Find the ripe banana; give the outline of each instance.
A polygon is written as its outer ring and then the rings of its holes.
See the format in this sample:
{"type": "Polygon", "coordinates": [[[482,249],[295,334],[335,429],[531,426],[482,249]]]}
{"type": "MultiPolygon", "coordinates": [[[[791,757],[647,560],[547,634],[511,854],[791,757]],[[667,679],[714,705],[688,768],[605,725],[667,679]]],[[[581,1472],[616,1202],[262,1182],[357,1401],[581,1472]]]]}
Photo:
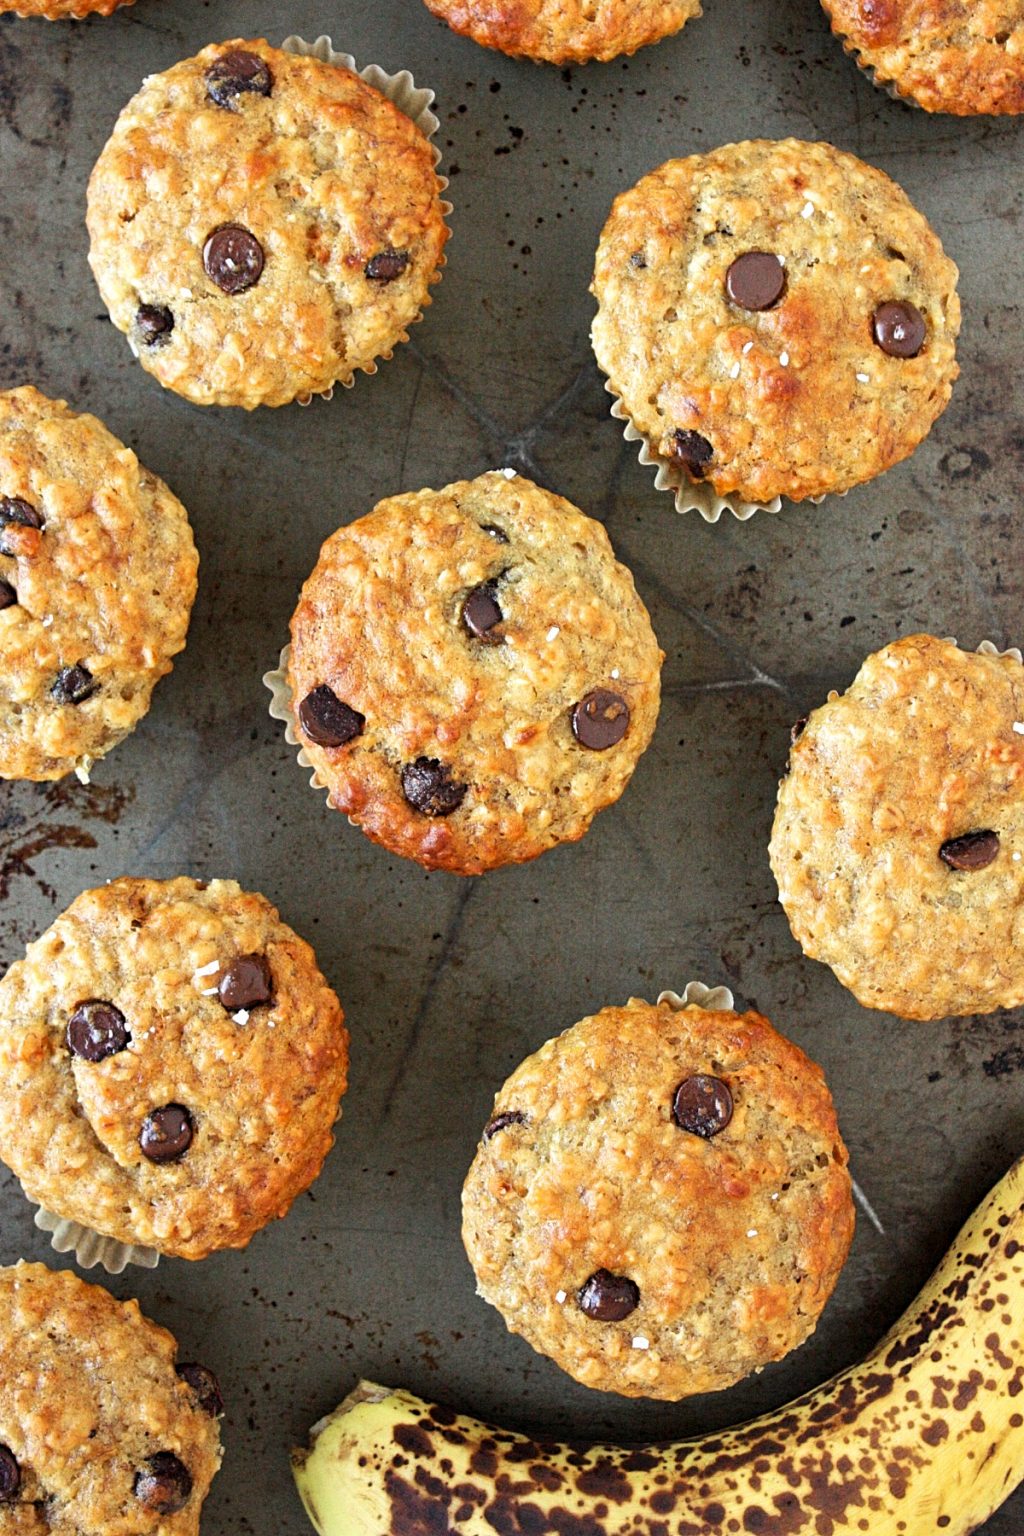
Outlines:
{"type": "Polygon", "coordinates": [[[966,1536],[988,1517],[1024,1477],[1024,1162],[1022,1157],[976,1211],[919,1297],[865,1361],[790,1404],[731,1431],[644,1450],[542,1444],[424,1401],[408,1392],[362,1383],[332,1415],[313,1429],[310,1449],[293,1453],[294,1476],[308,1513],[320,1536],[625,1536],[846,1536],[846,1532],[876,1536],[966,1536]]]}

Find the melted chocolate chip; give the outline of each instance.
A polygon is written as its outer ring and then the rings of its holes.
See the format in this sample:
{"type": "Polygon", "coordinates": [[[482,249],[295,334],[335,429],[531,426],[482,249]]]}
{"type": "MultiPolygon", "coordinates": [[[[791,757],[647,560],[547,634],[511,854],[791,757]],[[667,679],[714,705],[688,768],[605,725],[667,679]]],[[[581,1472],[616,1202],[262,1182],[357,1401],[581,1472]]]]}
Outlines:
{"type": "Polygon", "coordinates": [[[454,779],[448,766],[432,758],[421,757],[401,769],[401,783],[404,796],[414,809],[429,817],[445,817],[457,811],[465,796],[468,786],[454,779]]]}
{"type": "Polygon", "coordinates": [[[202,1410],[212,1417],[217,1418],[224,1412],[224,1403],[217,1376],[208,1368],[195,1362],[181,1363],[176,1368],[177,1375],[188,1385],[195,1395],[202,1410]]]}
{"type": "Polygon", "coordinates": [[[187,1502],[192,1492],[192,1479],[188,1470],[178,1457],[171,1452],[161,1451],[149,1457],[143,1469],[136,1474],[133,1486],[134,1497],[148,1510],[161,1515],[169,1515],[181,1510],[187,1502]]]}
{"type": "Polygon", "coordinates": [[[142,341],[147,347],[158,346],[165,344],[174,328],[174,319],[170,309],[163,307],[143,304],[139,306],[136,315],[136,326],[142,341]]]}
{"type": "Polygon", "coordinates": [[[492,524],[482,524],[480,529],[501,544],[509,544],[509,538],[505,531],[496,525],[492,524]]]}
{"type": "Polygon", "coordinates": [[[13,585],[5,580],[0,580],[0,611],[17,604],[17,594],[13,585]]]}
{"type": "Polygon", "coordinates": [[[967,833],[944,842],[939,849],[939,857],[949,868],[964,871],[977,871],[985,868],[995,860],[1000,850],[999,834],[991,830],[980,830],[967,833]]]}
{"type": "Polygon", "coordinates": [[[92,1064],[125,1050],[131,1039],[124,1015],[109,1001],[92,999],[79,1003],[70,1017],[66,1032],[67,1045],[73,1055],[92,1064]]]}
{"type": "Polygon", "coordinates": [[[218,985],[219,1002],[231,1013],[239,1009],[247,1009],[270,1002],[272,997],[272,974],[267,960],[261,954],[250,954],[237,958],[220,979],[218,985]]]}
{"type": "Polygon", "coordinates": [[[926,322],[920,311],[910,301],[893,301],[882,304],[875,310],[872,321],[873,336],[876,343],[884,353],[894,358],[905,359],[916,357],[922,349],[926,336],[926,322]]]}
{"type": "Polygon", "coordinates": [[[764,311],[776,304],[784,291],[786,279],[785,268],[777,256],[770,252],[756,250],[743,253],[732,262],[726,274],[725,285],[728,297],[735,305],[748,311],[764,311]]]}
{"type": "Polygon", "coordinates": [[[725,1129],[733,1116],[733,1098],[728,1085],[717,1077],[705,1074],[698,1074],[686,1079],[677,1087],[673,1100],[672,1113],[675,1123],[683,1130],[709,1140],[725,1129]]]}
{"type": "Polygon", "coordinates": [[[388,248],[371,257],[364,269],[364,274],[368,280],[383,283],[389,283],[400,277],[406,269],[410,260],[409,252],[388,248]]]}
{"type": "Polygon", "coordinates": [[[81,663],[60,670],[50,690],[51,695],[58,703],[76,705],[85,701],[97,691],[99,686],[88,669],[81,663]]]}
{"type": "Polygon", "coordinates": [[[591,1319],[604,1322],[621,1321],[635,1311],[640,1301],[640,1292],[636,1284],[627,1277],[617,1276],[602,1268],[592,1274],[577,1293],[578,1306],[591,1319]]]}
{"type": "Polygon", "coordinates": [[[526,1124],[527,1118],[523,1112],[515,1110],[500,1113],[492,1118],[483,1129],[482,1140],[486,1142],[499,1132],[514,1124],[526,1124]]]}
{"type": "Polygon", "coordinates": [[[799,718],[792,726],[790,732],[790,738],[791,744],[794,744],[802,734],[808,722],[809,717],[805,716],[799,718]]]}
{"type": "Polygon", "coordinates": [[[585,695],[572,709],[570,718],[573,734],[582,746],[595,751],[605,750],[620,742],[627,732],[630,719],[630,710],[624,698],[610,690],[599,687],[585,695]]]}
{"type": "Polygon", "coordinates": [[[338,698],[328,685],[319,685],[302,700],[298,710],[299,723],[305,735],[316,744],[330,749],[343,746],[361,734],[365,726],[365,717],[338,698]]]}
{"type": "Polygon", "coordinates": [[[21,1474],[19,1465],[14,1455],[6,1445],[0,1444],[0,1504],[13,1501],[17,1496],[21,1483],[21,1474]]]}
{"type": "Polygon", "coordinates": [[[238,49],[222,54],[211,64],[206,73],[206,83],[207,95],[216,105],[231,109],[237,96],[244,93],[253,93],[266,97],[270,95],[273,77],[265,60],[250,51],[238,49]]]}
{"type": "Polygon", "coordinates": [[[44,521],[42,514],[24,498],[0,496],[0,553],[13,553],[7,546],[3,537],[3,529],[12,524],[39,529],[43,529],[44,521]]]}
{"type": "Polygon", "coordinates": [[[159,1163],[178,1159],[187,1151],[193,1139],[194,1131],[191,1115],[185,1107],[179,1104],[171,1104],[151,1111],[144,1120],[139,1137],[139,1144],[144,1155],[151,1161],[159,1163]]]}
{"type": "Polygon", "coordinates": [[[496,596],[496,585],[494,581],[487,581],[479,585],[468,594],[463,604],[461,616],[463,626],[473,638],[493,643],[502,637],[490,633],[503,622],[504,616],[496,596]]]}
{"type": "Polygon", "coordinates": [[[699,480],[704,477],[704,473],[713,456],[713,445],[701,434],[688,430],[676,429],[672,434],[670,441],[669,456],[672,462],[684,469],[694,479],[699,480]]]}
{"type": "Polygon", "coordinates": [[[252,287],[259,281],[264,265],[264,254],[261,244],[250,231],[238,224],[226,224],[210,233],[203,250],[203,263],[207,276],[225,293],[232,296],[239,295],[252,287]]]}

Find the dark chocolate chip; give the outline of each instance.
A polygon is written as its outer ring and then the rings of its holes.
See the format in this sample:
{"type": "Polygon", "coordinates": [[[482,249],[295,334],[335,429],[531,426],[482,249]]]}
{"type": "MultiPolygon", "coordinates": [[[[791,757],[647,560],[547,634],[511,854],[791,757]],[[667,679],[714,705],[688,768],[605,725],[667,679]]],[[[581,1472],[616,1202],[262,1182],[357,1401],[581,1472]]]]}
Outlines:
{"type": "Polygon", "coordinates": [[[212,1417],[217,1418],[224,1412],[224,1403],[217,1376],[208,1368],[193,1361],[176,1366],[176,1373],[191,1389],[195,1395],[202,1410],[212,1417]]]}
{"type": "Polygon", "coordinates": [[[21,1483],[21,1474],[19,1465],[14,1455],[6,1445],[0,1444],[0,1504],[14,1501],[19,1491],[21,1483]]]}
{"type": "Polygon", "coordinates": [[[683,1130],[709,1140],[725,1129],[733,1116],[733,1098],[728,1085],[717,1077],[699,1073],[679,1083],[673,1098],[672,1114],[676,1124],[683,1130]]]}
{"type": "Polygon", "coordinates": [[[776,304],[784,291],[786,279],[785,268],[777,256],[770,252],[756,250],[743,253],[732,262],[726,274],[725,285],[728,297],[735,305],[748,311],[764,311],[776,304]]]}
{"type": "Polygon", "coordinates": [[[872,321],[873,336],[876,343],[884,353],[894,358],[907,359],[917,356],[923,347],[926,336],[926,322],[920,311],[910,301],[891,301],[881,305],[875,310],[872,321]]]}
{"type": "Polygon", "coordinates": [[[704,473],[713,456],[713,445],[701,434],[688,430],[676,429],[671,435],[669,455],[673,463],[686,470],[692,478],[699,480],[704,477],[704,473]]]}
{"type": "Polygon", "coordinates": [[[171,1104],[154,1110],[145,1118],[139,1137],[139,1144],[144,1155],[151,1161],[159,1163],[178,1159],[187,1151],[192,1141],[194,1132],[192,1119],[188,1110],[180,1104],[171,1104]]]}
{"type": "Polygon", "coordinates": [[[319,685],[302,700],[298,711],[299,723],[305,735],[315,744],[330,748],[343,746],[361,734],[365,726],[365,717],[338,698],[328,685],[319,685]]]}
{"type": "Polygon", "coordinates": [[[525,1113],[516,1110],[500,1113],[492,1118],[485,1127],[482,1134],[482,1140],[486,1142],[499,1132],[514,1124],[525,1124],[527,1119],[525,1113]]]}
{"type": "Polygon", "coordinates": [[[185,1506],[192,1492],[192,1478],[188,1470],[178,1457],[171,1452],[161,1451],[149,1457],[143,1469],[136,1474],[133,1487],[134,1496],[147,1510],[162,1515],[169,1515],[178,1512],[185,1506]]]}
{"type": "Polygon", "coordinates": [[[2,529],[11,524],[39,529],[43,529],[44,521],[42,514],[24,498],[0,496],[0,553],[13,553],[6,546],[2,536],[2,529]]]}
{"type": "Polygon", "coordinates": [[[80,663],[60,670],[50,690],[51,695],[58,703],[77,705],[91,697],[98,689],[99,685],[94,679],[87,667],[80,663]]]}
{"type": "Polygon", "coordinates": [[[163,345],[167,340],[174,327],[174,319],[170,309],[163,307],[144,304],[139,306],[136,315],[136,325],[142,342],[149,347],[163,345]]]}
{"type": "Polygon", "coordinates": [[[503,622],[504,616],[496,596],[496,584],[491,580],[477,586],[467,595],[462,608],[461,618],[464,627],[473,638],[492,643],[501,638],[490,633],[503,622]]]}
{"type": "Polygon", "coordinates": [[[264,265],[264,254],[261,244],[250,231],[238,224],[225,224],[212,232],[207,239],[203,251],[203,265],[208,277],[225,293],[232,296],[241,294],[254,286],[259,281],[264,265]]]}
{"type": "Polygon", "coordinates": [[[5,580],[0,580],[0,610],[5,609],[17,603],[17,594],[13,585],[5,580]]]}
{"type": "Polygon", "coordinates": [[[809,717],[805,716],[799,718],[792,726],[790,732],[790,738],[791,744],[794,744],[802,734],[808,722],[809,717]]]}
{"type": "Polygon", "coordinates": [[[433,758],[421,757],[401,769],[401,781],[403,794],[410,805],[422,814],[433,817],[448,817],[459,808],[467,792],[467,785],[454,779],[448,766],[433,758]]]}
{"type": "Polygon", "coordinates": [[[206,73],[207,96],[217,105],[226,108],[232,108],[236,97],[244,93],[254,93],[265,97],[270,95],[272,83],[271,71],[265,60],[250,51],[238,49],[222,54],[211,64],[206,73]]]}
{"type": "Polygon", "coordinates": [[[939,857],[949,868],[964,871],[977,871],[985,868],[995,860],[1000,850],[999,834],[991,830],[980,830],[967,833],[944,842],[939,849],[939,857]]]}
{"type": "Polygon", "coordinates": [[[495,524],[482,524],[480,529],[501,544],[509,544],[509,539],[507,533],[495,524]]]}
{"type": "Polygon", "coordinates": [[[577,1293],[577,1300],[581,1310],[591,1319],[604,1322],[616,1322],[625,1319],[638,1307],[640,1300],[639,1287],[627,1277],[617,1276],[602,1268],[593,1273],[577,1293]]]}
{"type": "Polygon", "coordinates": [[[364,274],[368,280],[383,283],[389,283],[400,277],[408,266],[410,259],[409,253],[388,248],[371,257],[364,269],[364,274]]]}
{"type": "Polygon", "coordinates": [[[620,742],[627,732],[631,713],[627,703],[619,694],[603,687],[588,692],[571,710],[571,724],[574,735],[581,745],[591,750],[605,750],[620,742]]]}
{"type": "Polygon", "coordinates": [[[70,1017],[66,1032],[67,1045],[73,1055],[91,1063],[97,1063],[125,1049],[131,1038],[124,1015],[110,1001],[91,999],[79,1003],[70,1017]]]}
{"type": "Polygon", "coordinates": [[[249,954],[236,959],[221,977],[218,986],[219,1001],[230,1012],[240,1009],[248,1009],[271,1001],[273,987],[271,970],[265,956],[258,954],[249,954]]]}

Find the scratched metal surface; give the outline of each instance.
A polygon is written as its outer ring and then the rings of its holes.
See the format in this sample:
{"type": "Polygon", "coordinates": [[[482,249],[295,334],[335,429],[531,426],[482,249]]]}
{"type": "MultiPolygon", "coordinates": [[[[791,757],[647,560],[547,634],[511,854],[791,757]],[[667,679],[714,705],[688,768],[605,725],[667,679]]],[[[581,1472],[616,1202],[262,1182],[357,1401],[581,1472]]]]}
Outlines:
{"type": "MultiPolygon", "coordinates": [[[[1024,1015],[912,1027],[860,1009],[823,968],[801,959],[776,902],[765,849],[790,722],[848,680],[866,652],[913,626],[1006,645],[1022,639],[1020,293],[1021,128],[1010,122],[932,120],[873,91],[830,39],[816,0],[709,0],[709,15],[631,61],[565,72],[506,61],[452,36],[414,0],[359,0],[326,9],[305,0],[144,0],[113,18],[80,25],[0,22],[0,385],[29,381],[98,414],[174,487],[191,511],[204,563],[189,647],[141,728],[98,769],[92,788],[6,785],[0,794],[0,961],[5,964],[83,887],[120,873],[230,875],[267,892],[311,941],[344,1001],[353,1038],[353,1075],[337,1146],[315,1190],[245,1252],[112,1280],[218,1371],[227,1389],[226,1461],[206,1510],[206,1536],[304,1531],[285,1452],[362,1375],[412,1387],[526,1427],[638,1438],[716,1427],[782,1401],[861,1355],[909,1299],[978,1197],[1024,1145],[1024,1015]],[[884,1231],[862,1215],[851,1260],[813,1341],[732,1393],[672,1407],[590,1394],[506,1333],[498,1315],[476,1299],[458,1236],[459,1187],[496,1087],[527,1051],[596,1007],[693,978],[729,984],[825,1064],[858,1176],[884,1231]],[[508,464],[518,465],[603,520],[635,575],[667,655],[661,725],[627,795],[579,845],[474,883],[422,872],[375,849],[312,793],[266,709],[260,674],[274,659],[299,587],[327,533],[386,495],[508,464]],[[914,460],[842,502],[712,528],[675,514],[613,425],[588,346],[591,251],[613,195],[664,158],[733,138],[787,134],[828,138],[893,172],[936,225],[963,272],[963,374],[949,411],[914,460]],[[448,269],[426,322],[381,374],[305,411],[201,411],[159,390],[105,319],[85,261],[84,182],[120,107],[144,76],[224,36],[323,32],[363,61],[408,68],[437,90],[455,211],[448,269]]],[[[12,1177],[0,1179],[0,1260],[52,1257],[12,1177]]],[[[1020,1536],[1022,1495],[985,1527],[989,1536],[1020,1536]]]]}

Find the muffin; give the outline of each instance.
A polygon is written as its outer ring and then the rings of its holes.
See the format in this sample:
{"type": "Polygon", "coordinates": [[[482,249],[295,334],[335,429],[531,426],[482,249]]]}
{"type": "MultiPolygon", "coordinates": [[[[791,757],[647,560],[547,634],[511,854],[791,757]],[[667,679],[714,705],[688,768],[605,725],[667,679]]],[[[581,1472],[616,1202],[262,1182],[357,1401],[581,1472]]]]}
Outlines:
{"type": "Polygon", "coordinates": [[[446,487],[393,497],[327,540],[292,618],[288,678],[295,729],[332,804],[378,843],[425,866],[469,875],[532,858],[558,843],[580,839],[598,810],[619,798],[653,732],[659,707],[661,653],[629,572],[617,562],[604,528],[564,500],[509,472],[494,472],[446,487]]]}
{"type": "Polygon", "coordinates": [[[91,765],[125,737],[147,711],[156,681],[172,669],[171,658],[183,649],[197,582],[198,562],[186,511],[162,481],[142,467],[135,456],[93,416],[75,412],[28,386],[0,393],[0,778],[56,780],[76,769],[85,778],[91,765]]]}
{"type": "Polygon", "coordinates": [[[622,1394],[671,1400],[728,1387],[797,1346],[812,1332],[846,1259],[854,1224],[850,1177],[831,1099],[820,1069],[758,1014],[653,1005],[635,999],[583,1020],[525,1060],[500,1090],[463,1190],[463,1239],[482,1295],[528,1343],[586,1386],[622,1394]]]}
{"type": "Polygon", "coordinates": [[[689,20],[701,14],[700,0],[607,0],[487,0],[426,0],[429,9],[458,33],[471,37],[475,42],[510,55],[559,64],[579,63],[633,54],[639,48],[678,32],[689,20]]]}
{"type": "Polygon", "coordinates": [[[79,20],[91,14],[108,16],[122,5],[131,5],[135,0],[0,0],[0,14],[13,13],[23,18],[40,17],[50,20],[79,20]]]}
{"type": "Polygon", "coordinates": [[[1024,668],[1014,656],[962,651],[951,641],[915,633],[868,657],[845,695],[835,694],[795,728],[788,772],[780,787],[769,855],[789,924],[806,955],[827,964],[863,1005],[919,1020],[978,1013],[1024,1004],[1024,668]]]}
{"type": "Polygon", "coordinates": [[[81,894],[0,981],[0,1155],[18,1176],[29,1198],[56,1214],[115,1240],[194,1260],[225,1247],[243,1248],[256,1231],[286,1210],[316,1176],[333,1141],[332,1128],[346,1083],[347,1039],[340,1005],[317,968],[312,949],[282,922],[269,900],[222,879],[205,883],[183,877],[165,881],[123,878],[81,894]]]}
{"type": "Polygon", "coordinates": [[[193,1363],[175,1364],[178,1347],[172,1335],[143,1316],[136,1301],[123,1302],[67,1271],[51,1271],[41,1264],[20,1264],[0,1270],[0,1528],[8,1536],[194,1536],[199,1530],[201,1508],[221,1459],[217,1418],[222,1406],[213,1373],[193,1363]]]}
{"type": "Polygon", "coordinates": [[[761,140],[731,145],[663,165],[616,199],[599,242],[593,287],[599,305],[592,332],[595,354],[626,414],[657,460],[685,483],[710,485],[718,495],[761,504],[781,494],[795,501],[845,490],[879,474],[911,453],[946,406],[957,371],[954,355],[960,312],[955,286],[958,274],[931,228],[886,175],[827,144],[761,140]]]}
{"type": "Polygon", "coordinates": [[[121,114],[90,178],[87,215],[92,270],[115,325],[126,334],[144,367],[164,385],[200,405],[277,406],[351,380],[357,370],[373,372],[376,358],[388,356],[427,304],[447,236],[433,149],[421,130],[385,96],[347,69],[273,48],[263,41],[229,41],[149,77],[121,114]]]}
{"type": "Polygon", "coordinates": [[[1024,4],[1019,0],[894,0],[823,0],[824,8],[845,47],[876,82],[929,111],[959,115],[1016,114],[1024,111],[1024,4]]]}

